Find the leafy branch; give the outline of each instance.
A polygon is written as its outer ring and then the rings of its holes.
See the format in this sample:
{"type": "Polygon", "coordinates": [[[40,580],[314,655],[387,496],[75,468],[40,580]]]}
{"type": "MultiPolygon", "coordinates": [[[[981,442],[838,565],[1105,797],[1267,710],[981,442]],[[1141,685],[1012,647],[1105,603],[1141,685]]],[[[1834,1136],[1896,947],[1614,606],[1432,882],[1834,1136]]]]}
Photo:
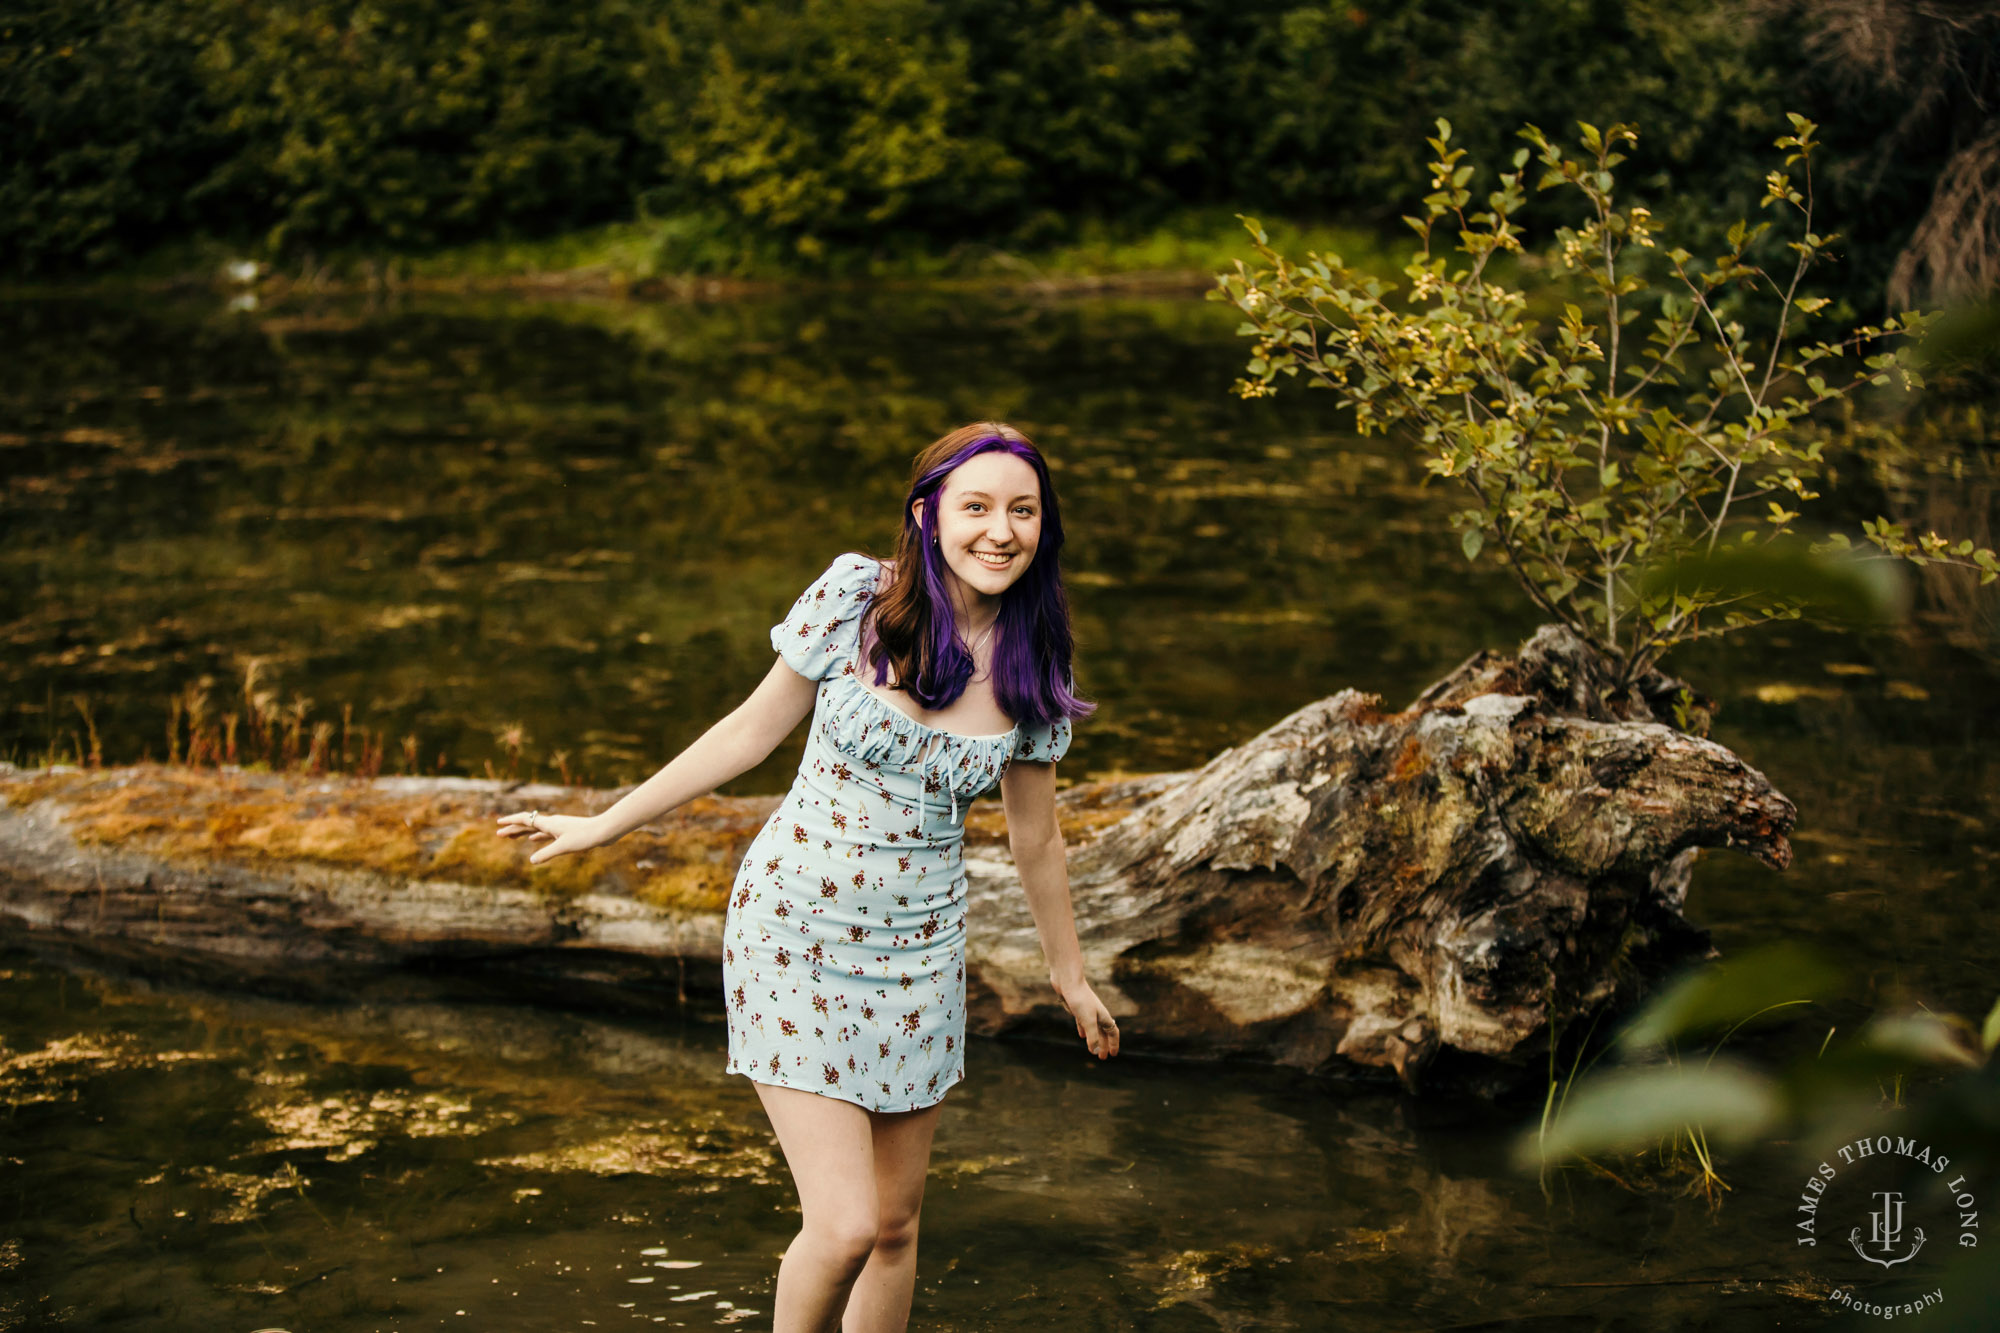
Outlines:
{"type": "MultiPolygon", "coordinates": [[[[1275,251],[1257,220],[1240,214],[1263,266],[1221,274],[1207,298],[1232,302],[1247,318],[1236,330],[1256,343],[1235,391],[1246,399],[1274,394],[1281,374],[1337,393],[1362,434],[1395,431],[1414,441],[1427,473],[1456,483],[1467,503],[1449,517],[1469,561],[1491,550],[1541,610],[1569,627],[1614,662],[1619,685],[1632,683],[1675,644],[1803,615],[1811,599],[1782,591],[1783,578],[1747,586],[1719,572],[1785,564],[1777,539],[1789,538],[1826,460],[1827,435],[1814,414],[1871,386],[1922,387],[1913,352],[1932,317],[1915,311],[1809,342],[1802,335],[1830,303],[1801,289],[1839,235],[1815,230],[1812,167],[1816,124],[1794,113],[1761,205],[1795,221],[1791,260],[1774,275],[1753,254],[1774,223],[1738,221],[1728,232],[1728,250],[1703,266],[1684,248],[1661,249],[1650,211],[1618,202],[1615,173],[1638,138],[1633,125],[1582,126],[1574,157],[1531,124],[1496,187],[1475,203],[1472,166],[1439,118],[1423,212],[1404,218],[1422,242],[1402,270],[1409,284],[1392,305],[1396,285],[1312,251],[1298,264],[1275,251]],[[1492,275],[1500,256],[1524,253],[1525,174],[1533,160],[1541,168],[1535,189],[1572,191],[1584,201],[1581,224],[1554,228],[1557,264],[1580,281],[1584,300],[1537,317],[1529,293],[1492,275]],[[1776,302],[1762,335],[1743,323],[1757,300],[1776,302]]],[[[1884,517],[1861,525],[1875,558],[1975,567],[1983,585],[2000,576],[1994,551],[1929,533],[1915,539],[1884,517]]],[[[1845,533],[1808,546],[1821,581],[1860,555],[1845,533]]]]}

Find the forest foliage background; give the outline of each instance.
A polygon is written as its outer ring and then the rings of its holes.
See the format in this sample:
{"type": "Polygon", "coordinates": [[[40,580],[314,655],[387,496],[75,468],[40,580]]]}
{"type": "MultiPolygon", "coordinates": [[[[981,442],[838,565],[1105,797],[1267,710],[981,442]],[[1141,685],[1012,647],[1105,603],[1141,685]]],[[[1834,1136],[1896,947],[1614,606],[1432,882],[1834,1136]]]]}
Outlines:
{"type": "Polygon", "coordinates": [[[17,0],[0,19],[0,99],[12,141],[0,165],[0,261],[20,276],[52,276],[119,266],[180,238],[211,237],[278,261],[354,252],[413,253],[482,239],[543,236],[623,218],[656,221],[668,264],[682,272],[838,271],[859,256],[938,251],[969,240],[1009,248],[1060,243],[1088,221],[1143,228],[1192,205],[1389,226],[1427,186],[1420,144],[1442,114],[1475,160],[1504,160],[1523,120],[1566,134],[1577,120],[1637,122],[1642,136],[1626,178],[1676,224],[1719,227],[1754,210],[1771,141],[1794,110],[1823,124],[1826,199],[1850,246],[1840,277],[1856,291],[1878,291],[1966,134],[1958,92],[1922,100],[1827,57],[1830,4],[1696,0],[1413,0],[1399,5],[1222,0],[1147,5],[1057,0],[370,0],[17,0]]]}

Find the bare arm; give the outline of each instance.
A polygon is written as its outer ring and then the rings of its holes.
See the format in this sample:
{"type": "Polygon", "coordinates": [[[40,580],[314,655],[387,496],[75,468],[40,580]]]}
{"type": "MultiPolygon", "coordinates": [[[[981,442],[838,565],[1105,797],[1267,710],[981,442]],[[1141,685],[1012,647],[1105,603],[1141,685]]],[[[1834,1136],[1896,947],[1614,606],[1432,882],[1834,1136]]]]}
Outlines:
{"type": "Polygon", "coordinates": [[[1067,876],[1066,852],[1054,806],[1055,764],[1017,759],[1011,762],[1002,778],[1001,789],[1011,850],[1050,968],[1051,981],[1059,992],[1082,981],[1082,964],[1067,876]]]}
{"type": "Polygon", "coordinates": [[[1001,779],[1001,790],[1012,854],[1050,969],[1051,982],[1093,1054],[1102,1059],[1118,1053],[1120,1035],[1110,1014],[1085,979],[1067,872],[1067,852],[1055,810],[1055,763],[1014,759],[1001,779]]]}
{"type": "Polygon", "coordinates": [[[818,684],[795,671],[779,657],[760,684],[738,707],[715,724],[649,779],[592,819],[602,843],[608,843],[741,775],[763,762],[812,710],[818,684]]]}

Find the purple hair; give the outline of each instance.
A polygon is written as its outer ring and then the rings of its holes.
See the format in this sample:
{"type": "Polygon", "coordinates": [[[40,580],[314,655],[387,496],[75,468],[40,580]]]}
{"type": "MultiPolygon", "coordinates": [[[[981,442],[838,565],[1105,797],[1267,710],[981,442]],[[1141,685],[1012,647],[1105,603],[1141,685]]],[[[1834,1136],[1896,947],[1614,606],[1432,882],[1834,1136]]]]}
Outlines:
{"type": "MultiPolygon", "coordinates": [[[[1074,693],[1074,640],[1059,559],[1064,537],[1055,487],[1041,452],[1020,432],[998,423],[983,423],[945,435],[921,455],[905,501],[897,555],[898,591],[911,571],[918,579],[904,607],[914,612],[915,643],[908,645],[918,669],[898,674],[911,695],[928,710],[942,709],[961,697],[975,667],[973,656],[958,634],[949,592],[951,574],[937,540],[937,519],[946,478],[969,459],[990,451],[1009,453],[1026,461],[1036,472],[1041,493],[1042,525],[1036,553],[1025,572],[1001,596],[992,652],[992,679],[997,704],[1021,726],[1049,726],[1060,718],[1087,718],[1098,706],[1074,693]],[[914,514],[917,500],[923,500],[921,520],[914,514]]],[[[875,684],[883,686],[890,653],[873,650],[875,684]]],[[[891,648],[899,622],[909,623],[892,608],[870,607],[888,611],[892,627],[881,648],[891,648]]]]}

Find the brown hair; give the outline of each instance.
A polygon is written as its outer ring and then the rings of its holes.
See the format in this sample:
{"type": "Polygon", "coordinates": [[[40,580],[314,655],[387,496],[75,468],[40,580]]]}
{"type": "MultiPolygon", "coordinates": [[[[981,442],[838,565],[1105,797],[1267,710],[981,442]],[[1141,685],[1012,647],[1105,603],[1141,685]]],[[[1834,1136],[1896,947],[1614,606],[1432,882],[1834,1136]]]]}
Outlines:
{"type": "Polygon", "coordinates": [[[1052,479],[1040,451],[1022,432],[1004,423],[984,421],[954,429],[923,449],[914,460],[897,542],[892,583],[872,598],[861,619],[862,658],[875,685],[884,685],[885,669],[893,666],[898,685],[927,709],[942,709],[961,696],[975,666],[972,655],[958,635],[948,592],[950,573],[934,540],[945,479],[967,460],[983,452],[1003,451],[1021,458],[1035,469],[1041,491],[1042,528],[1035,559],[1003,596],[992,651],[994,693],[999,706],[1019,725],[1050,725],[1059,717],[1086,717],[1097,707],[1073,694],[1073,634],[1059,567],[1064,534],[1052,479]]]}

